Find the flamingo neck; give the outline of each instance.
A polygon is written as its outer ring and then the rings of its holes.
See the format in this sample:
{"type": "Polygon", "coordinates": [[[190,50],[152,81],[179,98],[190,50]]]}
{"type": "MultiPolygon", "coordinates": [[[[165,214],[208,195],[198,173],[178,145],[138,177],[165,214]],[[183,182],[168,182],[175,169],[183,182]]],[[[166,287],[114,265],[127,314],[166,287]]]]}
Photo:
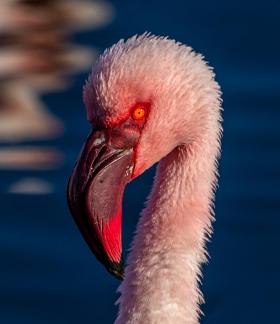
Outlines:
{"type": "Polygon", "coordinates": [[[205,239],[211,231],[211,203],[216,177],[215,162],[218,150],[218,140],[212,143],[200,141],[190,146],[179,147],[174,150],[159,163],[153,188],[149,198],[148,205],[142,213],[129,257],[124,280],[120,287],[121,296],[119,300],[120,309],[116,324],[133,323],[184,323],[193,324],[198,323],[199,315],[199,304],[203,301],[198,285],[200,274],[200,266],[206,259],[206,254],[204,248],[205,239]]]}

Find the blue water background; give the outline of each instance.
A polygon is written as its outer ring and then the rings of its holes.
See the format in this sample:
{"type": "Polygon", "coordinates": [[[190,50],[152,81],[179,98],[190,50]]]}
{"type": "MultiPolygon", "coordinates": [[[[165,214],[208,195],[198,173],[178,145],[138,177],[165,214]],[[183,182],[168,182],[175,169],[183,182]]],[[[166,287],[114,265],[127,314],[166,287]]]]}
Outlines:
{"type": "MultiPolygon", "coordinates": [[[[124,0],[111,2],[116,10],[115,20],[106,28],[75,35],[73,39],[82,44],[92,44],[102,50],[118,40],[147,30],[160,35],[167,35],[191,46],[197,51],[203,53],[215,70],[223,91],[224,129],[219,187],[216,200],[216,219],[212,240],[209,245],[210,261],[204,268],[203,290],[205,297],[203,324],[250,324],[279,323],[280,293],[280,191],[279,187],[280,171],[280,108],[280,44],[279,40],[280,24],[280,1],[217,1],[170,1],[124,0]]],[[[54,170],[44,171],[1,171],[0,265],[0,323],[6,324],[81,323],[112,323],[118,310],[114,305],[119,282],[109,275],[95,259],[85,244],[68,211],[65,196],[65,187],[76,157],[89,130],[81,97],[81,90],[86,74],[80,74],[75,79],[75,83],[68,91],[44,96],[44,102],[48,104],[52,112],[63,120],[66,128],[64,135],[52,141],[42,141],[41,145],[52,145],[61,150],[66,157],[63,165],[54,170]],[[55,191],[47,195],[10,195],[6,190],[17,178],[26,176],[45,179],[54,185],[55,191]]],[[[125,194],[123,222],[124,247],[128,248],[143,204],[151,186],[154,170],[153,168],[131,184],[125,194]]]]}

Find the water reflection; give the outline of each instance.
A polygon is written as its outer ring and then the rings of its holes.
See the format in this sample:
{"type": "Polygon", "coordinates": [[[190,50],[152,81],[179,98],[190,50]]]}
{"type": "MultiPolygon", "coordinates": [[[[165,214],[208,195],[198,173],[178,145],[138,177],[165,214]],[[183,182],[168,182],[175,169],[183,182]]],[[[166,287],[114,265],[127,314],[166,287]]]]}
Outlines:
{"type": "Polygon", "coordinates": [[[63,155],[60,151],[53,148],[27,146],[15,146],[6,148],[6,146],[0,150],[0,169],[24,169],[35,170],[50,169],[62,163],[63,159],[63,155]]]}
{"type": "Polygon", "coordinates": [[[24,82],[10,81],[3,81],[0,85],[0,142],[17,142],[27,140],[36,140],[50,138],[56,136],[62,132],[63,126],[62,122],[56,117],[49,113],[47,109],[40,100],[39,96],[29,87],[24,82]]]}
{"type": "MultiPolygon", "coordinates": [[[[41,144],[48,140],[57,138],[63,134],[64,126],[63,121],[48,110],[41,100],[40,95],[52,91],[60,91],[71,85],[71,76],[83,69],[87,69],[94,60],[97,51],[93,48],[78,46],[71,42],[72,33],[88,29],[100,27],[109,23],[113,16],[113,11],[111,6],[105,2],[54,0],[2,0],[0,4],[0,145],[0,170],[44,170],[61,167],[64,157],[59,148],[50,146],[46,148],[41,145],[34,145],[38,140],[41,144]],[[28,143],[32,142],[32,147],[28,143]]],[[[53,185],[45,180],[27,177],[18,180],[5,189],[11,193],[48,193],[53,191],[53,185]]]]}
{"type": "Polygon", "coordinates": [[[14,183],[8,188],[8,192],[14,194],[49,194],[54,192],[54,186],[50,183],[45,180],[38,178],[23,178],[18,180],[18,181],[14,183]]]}

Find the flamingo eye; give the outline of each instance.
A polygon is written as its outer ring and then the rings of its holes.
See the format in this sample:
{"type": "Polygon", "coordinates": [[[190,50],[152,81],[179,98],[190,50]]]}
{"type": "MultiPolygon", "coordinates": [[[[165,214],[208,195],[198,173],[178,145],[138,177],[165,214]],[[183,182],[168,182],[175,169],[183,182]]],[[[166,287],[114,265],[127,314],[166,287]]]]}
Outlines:
{"type": "Polygon", "coordinates": [[[143,105],[137,105],[134,109],[132,113],[132,118],[135,120],[139,120],[144,118],[146,113],[143,105]]]}

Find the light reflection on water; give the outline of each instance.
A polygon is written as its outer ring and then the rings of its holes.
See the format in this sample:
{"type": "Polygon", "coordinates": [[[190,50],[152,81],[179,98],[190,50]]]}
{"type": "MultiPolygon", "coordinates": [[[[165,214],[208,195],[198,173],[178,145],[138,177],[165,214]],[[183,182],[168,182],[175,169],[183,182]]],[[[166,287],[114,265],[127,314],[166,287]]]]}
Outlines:
{"type": "Polygon", "coordinates": [[[8,192],[14,194],[49,194],[54,192],[54,186],[49,182],[45,180],[38,178],[21,178],[16,182],[11,185],[8,189],[8,192]]]}
{"type": "Polygon", "coordinates": [[[38,170],[51,169],[58,166],[62,164],[63,156],[62,152],[57,149],[44,147],[22,146],[18,147],[12,146],[13,147],[2,148],[0,151],[0,169],[16,170],[14,169],[21,170],[23,169],[28,170],[38,170]]]}
{"type": "MultiPolygon", "coordinates": [[[[75,1],[55,0],[29,1],[23,0],[17,1],[5,0],[0,3],[0,126],[0,170],[44,170],[62,167],[64,157],[59,147],[43,147],[39,145],[33,145],[38,141],[42,143],[63,136],[64,130],[64,122],[46,107],[39,95],[53,91],[63,90],[72,85],[70,76],[90,67],[97,54],[97,50],[93,48],[72,44],[70,40],[71,33],[104,26],[112,20],[114,9],[106,2],[75,1]],[[33,142],[31,146],[18,144],[33,142]]],[[[13,193],[43,193],[52,191],[53,184],[39,178],[23,178],[9,185],[6,190],[13,193]]]]}

